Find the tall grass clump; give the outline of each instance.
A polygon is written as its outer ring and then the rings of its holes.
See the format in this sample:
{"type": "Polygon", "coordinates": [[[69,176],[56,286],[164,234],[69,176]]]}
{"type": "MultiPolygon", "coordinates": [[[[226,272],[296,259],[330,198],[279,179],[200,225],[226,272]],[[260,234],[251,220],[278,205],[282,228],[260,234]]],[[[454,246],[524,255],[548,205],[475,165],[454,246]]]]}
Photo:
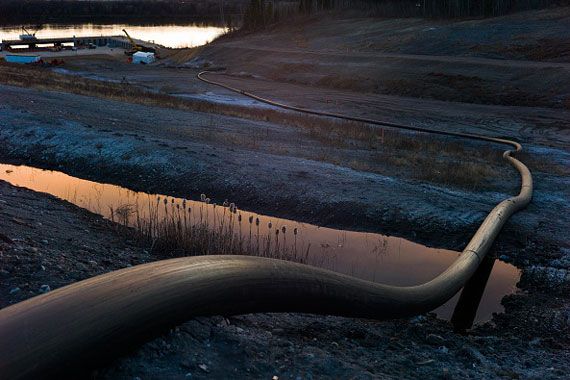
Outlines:
{"type": "Polygon", "coordinates": [[[128,228],[142,244],[151,247],[152,252],[164,256],[225,255],[248,255],[273,258],[309,264],[310,245],[301,244],[298,239],[298,228],[290,229],[283,225],[278,226],[270,222],[263,226],[259,218],[252,216],[245,218],[235,204],[226,202],[220,205],[211,202],[203,193],[199,203],[165,197],[149,198],[147,205],[133,204],[124,204],[109,210],[110,220],[128,228]]]}

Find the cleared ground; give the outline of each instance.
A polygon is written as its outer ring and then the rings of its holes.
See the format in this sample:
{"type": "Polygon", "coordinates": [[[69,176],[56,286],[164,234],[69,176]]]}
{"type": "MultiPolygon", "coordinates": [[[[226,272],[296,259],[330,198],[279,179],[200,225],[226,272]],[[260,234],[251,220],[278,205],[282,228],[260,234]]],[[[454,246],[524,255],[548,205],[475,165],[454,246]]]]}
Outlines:
{"type": "MultiPolygon", "coordinates": [[[[323,19],[299,19],[293,29],[278,27],[268,33],[231,36],[198,50],[174,52],[160,64],[144,67],[125,64],[123,59],[104,56],[71,59],[60,73],[125,87],[124,94],[109,96],[92,86],[81,86],[83,95],[71,94],[74,86],[3,79],[0,88],[0,156],[138,189],[195,198],[203,192],[220,202],[228,198],[243,208],[317,223],[396,234],[435,246],[460,249],[492,206],[518,188],[518,177],[499,157],[503,147],[377,129],[369,132],[366,126],[316,122],[264,107],[247,99],[195,80],[197,71],[213,67],[229,69],[219,80],[290,104],[432,128],[512,137],[522,142],[526,150],[522,157],[532,170],[536,184],[535,198],[529,209],[517,214],[502,233],[494,253],[523,268],[522,293],[505,300],[506,312],[467,337],[454,336],[444,323],[430,318],[412,322],[377,323],[295,316],[258,316],[228,321],[217,319],[202,320],[189,334],[182,329],[149,344],[131,357],[101,371],[103,377],[116,378],[175,376],[212,377],[233,373],[255,377],[343,377],[356,373],[361,378],[418,376],[556,378],[567,373],[569,316],[570,246],[566,231],[570,223],[568,102],[570,78],[564,41],[568,38],[568,9],[523,14],[490,20],[451,23],[419,20],[378,20],[330,15],[323,19]],[[538,43],[557,53],[536,57],[528,47],[538,43]],[[242,367],[235,365],[246,358],[254,358],[242,367]],[[11,86],[33,84],[33,89],[11,86]],[[162,97],[144,96],[143,90],[162,97]]],[[[11,287],[19,281],[5,280],[11,287]]]]}

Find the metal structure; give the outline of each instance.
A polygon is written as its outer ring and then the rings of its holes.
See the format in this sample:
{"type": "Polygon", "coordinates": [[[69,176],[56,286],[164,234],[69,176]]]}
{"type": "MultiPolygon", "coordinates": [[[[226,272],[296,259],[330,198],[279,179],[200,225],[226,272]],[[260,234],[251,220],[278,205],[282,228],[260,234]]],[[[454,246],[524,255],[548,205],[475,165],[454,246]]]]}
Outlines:
{"type": "Polygon", "coordinates": [[[44,38],[9,40],[2,40],[1,45],[3,50],[22,50],[22,48],[14,48],[18,46],[27,46],[27,49],[36,49],[38,45],[53,45],[53,47],[63,46],[63,44],[72,44],[75,46],[87,46],[91,44],[98,46],[106,46],[126,48],[130,48],[131,43],[122,36],[85,36],[81,37],[72,36],[68,37],[44,38]]]}
{"type": "Polygon", "coordinates": [[[128,33],[124,28],[123,31],[124,35],[125,34],[131,45],[131,50],[125,52],[126,55],[132,56],[134,53],[139,52],[152,53],[156,53],[156,49],[151,47],[144,46],[137,43],[128,33]]]}
{"type": "MultiPolygon", "coordinates": [[[[511,156],[512,149],[502,155],[521,175],[521,189],[518,195],[502,201],[491,211],[457,260],[444,272],[429,282],[417,286],[399,287],[374,283],[326,270],[295,263],[266,258],[242,256],[208,256],[181,258],[156,262],[119,270],[79,282],[0,310],[0,379],[44,378],[50,371],[65,368],[95,354],[110,354],[127,344],[181,323],[194,316],[226,315],[262,312],[300,312],[380,319],[407,317],[432,310],[447,301],[463,287],[477,269],[503,226],[512,214],[525,207],[531,200],[533,187],[531,174],[525,165],[511,156]]],[[[515,141],[482,136],[429,130],[287,106],[204,78],[204,73],[199,73],[200,79],[273,105],[302,112],[424,132],[441,134],[511,145],[518,151],[522,149],[515,141]]]]}
{"type": "Polygon", "coordinates": [[[37,31],[33,33],[30,33],[23,25],[22,27],[22,34],[19,35],[19,38],[24,41],[33,41],[37,40],[36,35],[37,31]]]}

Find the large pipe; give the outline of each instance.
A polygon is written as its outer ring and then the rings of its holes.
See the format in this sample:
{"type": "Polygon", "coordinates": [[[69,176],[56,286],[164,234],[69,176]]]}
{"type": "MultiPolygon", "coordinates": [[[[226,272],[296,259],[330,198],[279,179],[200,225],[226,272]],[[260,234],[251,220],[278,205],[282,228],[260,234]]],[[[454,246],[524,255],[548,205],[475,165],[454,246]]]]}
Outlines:
{"type": "MultiPolygon", "coordinates": [[[[512,214],[529,204],[532,194],[532,177],[526,166],[511,156],[511,151],[505,151],[504,158],[520,172],[522,184],[519,195],[504,200],[490,212],[458,259],[444,272],[429,282],[418,286],[400,287],[378,284],[318,268],[274,259],[243,256],[208,256],[181,258],[155,262],[112,272],[79,282],[0,310],[0,379],[40,379],[50,371],[77,363],[88,355],[105,353],[150,332],[177,325],[194,316],[227,315],[260,312],[302,312],[382,319],[406,317],[430,311],[444,303],[460,290],[476,270],[503,226],[512,214]]],[[[476,136],[480,140],[510,144],[518,150],[522,149],[518,143],[507,140],[476,136]]],[[[437,133],[459,135],[444,132],[437,133]]]]}
{"type": "Polygon", "coordinates": [[[488,281],[490,277],[496,259],[489,256],[485,256],[482,262],[477,270],[465,285],[462,290],[456,305],[452,316],[450,320],[455,332],[464,333],[473,326],[474,321],[488,281]]]}

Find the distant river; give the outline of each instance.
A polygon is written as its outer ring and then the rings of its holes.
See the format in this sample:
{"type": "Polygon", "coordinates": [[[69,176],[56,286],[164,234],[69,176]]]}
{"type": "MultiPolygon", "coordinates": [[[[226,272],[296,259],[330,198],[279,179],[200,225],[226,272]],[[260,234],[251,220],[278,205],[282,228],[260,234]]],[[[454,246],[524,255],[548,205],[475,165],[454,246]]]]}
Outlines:
{"type": "MultiPolygon", "coordinates": [[[[133,38],[151,42],[172,48],[182,48],[199,46],[206,44],[225,32],[225,28],[214,26],[206,26],[194,24],[180,25],[144,25],[112,24],[108,25],[100,24],[82,24],[74,25],[52,24],[47,24],[37,31],[32,27],[27,28],[28,32],[32,33],[36,32],[36,37],[41,38],[51,38],[77,36],[76,37],[110,35],[124,35],[122,30],[125,29],[133,38]]],[[[18,39],[23,30],[19,27],[4,27],[0,26],[0,40],[18,39]]]]}

